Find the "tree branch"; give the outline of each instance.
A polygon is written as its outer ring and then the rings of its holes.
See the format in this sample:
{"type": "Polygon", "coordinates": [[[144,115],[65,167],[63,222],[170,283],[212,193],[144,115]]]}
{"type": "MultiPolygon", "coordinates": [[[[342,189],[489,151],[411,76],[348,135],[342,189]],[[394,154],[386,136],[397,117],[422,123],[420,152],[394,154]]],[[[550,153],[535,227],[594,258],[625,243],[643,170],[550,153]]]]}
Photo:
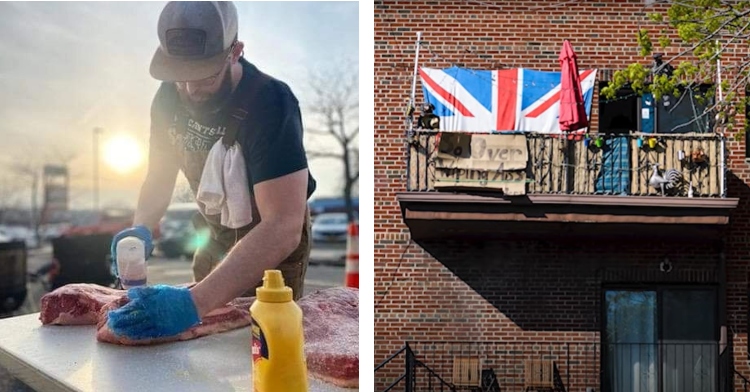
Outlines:
{"type": "MultiPolygon", "coordinates": [[[[700,40],[694,45],[692,47],[681,52],[677,55],[666,61],[660,66],[657,72],[665,67],[666,65],[671,63],[678,58],[683,56],[689,52],[693,52],[697,48],[703,44],[711,41],[718,32],[722,30],[731,20],[726,21],[718,28],[713,32],[708,34],[700,40]]],[[[721,53],[717,53],[713,58],[721,53]]]]}

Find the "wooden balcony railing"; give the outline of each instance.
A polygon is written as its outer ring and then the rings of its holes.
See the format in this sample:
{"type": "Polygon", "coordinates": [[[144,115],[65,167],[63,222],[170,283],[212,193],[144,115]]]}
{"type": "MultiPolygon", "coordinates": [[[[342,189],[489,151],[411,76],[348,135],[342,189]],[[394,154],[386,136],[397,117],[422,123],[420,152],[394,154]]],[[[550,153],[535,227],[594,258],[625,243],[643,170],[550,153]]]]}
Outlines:
{"type": "Polygon", "coordinates": [[[516,179],[500,175],[483,175],[479,169],[477,177],[460,176],[445,188],[445,174],[438,175],[443,168],[436,167],[438,161],[439,134],[433,131],[417,131],[411,139],[408,154],[408,191],[425,192],[466,187],[481,191],[482,186],[494,182],[525,181],[525,194],[573,194],[647,196],[662,195],[661,189],[649,184],[654,174],[654,164],[658,164],[657,176],[665,177],[672,168],[677,175],[674,189],[666,196],[677,197],[726,197],[726,166],[725,139],[715,134],[635,134],[595,135],[589,139],[581,137],[575,140],[554,135],[531,133],[524,134],[528,151],[524,178],[516,179]],[[436,178],[443,183],[443,187],[436,187],[436,178]]]}

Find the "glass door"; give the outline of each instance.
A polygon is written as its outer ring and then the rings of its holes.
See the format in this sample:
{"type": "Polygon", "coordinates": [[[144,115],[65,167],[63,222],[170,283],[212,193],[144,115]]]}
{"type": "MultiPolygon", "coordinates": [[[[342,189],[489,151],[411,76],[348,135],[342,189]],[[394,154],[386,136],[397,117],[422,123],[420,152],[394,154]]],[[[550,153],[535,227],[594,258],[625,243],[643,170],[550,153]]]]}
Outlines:
{"type": "Polygon", "coordinates": [[[602,383],[603,390],[609,392],[715,392],[718,388],[718,352],[717,294],[713,288],[657,288],[653,290],[606,290],[604,300],[605,312],[602,354],[604,358],[604,375],[602,383]]]}
{"type": "Polygon", "coordinates": [[[606,359],[605,377],[604,384],[610,392],[628,391],[637,392],[657,392],[657,353],[656,349],[657,337],[657,298],[656,291],[606,291],[605,296],[606,322],[606,329],[604,339],[604,354],[606,359]]]}

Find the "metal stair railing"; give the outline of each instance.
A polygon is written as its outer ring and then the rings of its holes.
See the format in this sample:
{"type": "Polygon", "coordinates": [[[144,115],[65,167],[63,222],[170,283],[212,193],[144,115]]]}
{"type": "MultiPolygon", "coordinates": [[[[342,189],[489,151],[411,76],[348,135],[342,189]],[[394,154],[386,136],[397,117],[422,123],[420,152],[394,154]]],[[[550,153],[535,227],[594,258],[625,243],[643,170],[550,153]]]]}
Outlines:
{"type": "Polygon", "coordinates": [[[447,391],[456,392],[455,386],[447,382],[439,375],[422,362],[417,359],[414,353],[407,342],[405,346],[375,367],[375,374],[386,365],[394,360],[403,353],[405,354],[404,367],[404,373],[402,374],[382,392],[386,392],[390,391],[405,380],[405,392],[412,392],[417,391],[417,368],[425,369],[429,376],[426,387],[420,386],[419,391],[426,391],[430,392],[439,391],[443,392],[447,391]],[[433,380],[437,381],[433,386],[433,380]]]}

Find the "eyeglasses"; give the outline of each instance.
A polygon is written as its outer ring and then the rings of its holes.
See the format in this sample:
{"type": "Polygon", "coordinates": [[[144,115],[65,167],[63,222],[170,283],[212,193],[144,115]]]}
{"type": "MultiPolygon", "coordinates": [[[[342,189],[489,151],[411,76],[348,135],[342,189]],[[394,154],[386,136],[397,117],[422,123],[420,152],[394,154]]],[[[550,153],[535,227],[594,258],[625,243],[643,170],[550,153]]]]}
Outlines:
{"type": "MultiPolygon", "coordinates": [[[[182,81],[176,82],[177,86],[183,89],[186,89],[188,83],[194,86],[199,87],[210,87],[214,85],[218,79],[220,75],[224,72],[226,68],[226,63],[217,73],[206,78],[194,81],[182,81]]],[[[232,57],[235,45],[237,44],[237,40],[231,45],[229,53],[226,58],[225,62],[229,60],[232,57]]]]}

